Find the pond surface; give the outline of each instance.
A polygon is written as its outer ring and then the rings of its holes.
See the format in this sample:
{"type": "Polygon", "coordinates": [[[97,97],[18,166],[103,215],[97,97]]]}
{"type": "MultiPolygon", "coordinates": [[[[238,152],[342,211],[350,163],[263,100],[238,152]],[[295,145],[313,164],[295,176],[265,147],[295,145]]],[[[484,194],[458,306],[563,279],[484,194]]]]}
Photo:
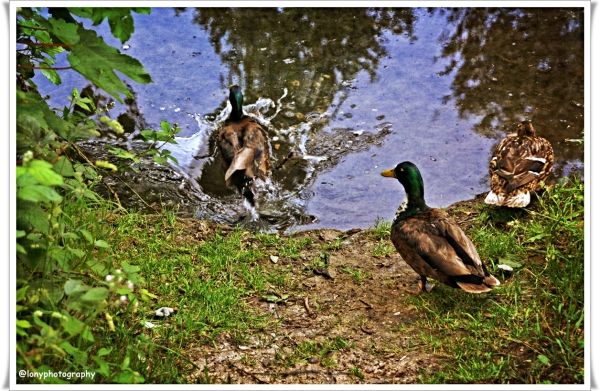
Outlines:
{"type": "MultiPolygon", "coordinates": [[[[583,150],[578,144],[564,140],[581,138],[584,121],[584,57],[583,8],[392,8],[153,8],[150,15],[134,14],[135,32],[122,52],[140,60],[155,82],[144,86],[129,82],[136,98],[112,110],[111,117],[118,118],[128,132],[128,139],[97,140],[135,147],[136,135],[143,129],[158,129],[162,119],[183,127],[176,145],[167,146],[180,162],[169,170],[150,167],[148,175],[156,181],[137,178],[132,173],[123,176],[148,201],[174,201],[183,214],[235,225],[251,213],[237,192],[226,188],[216,152],[215,133],[227,113],[228,85],[238,83],[244,92],[246,110],[255,113],[268,130],[272,168],[293,152],[294,156],[275,172],[264,186],[256,208],[265,227],[288,231],[323,227],[341,229],[372,227],[378,218],[391,219],[405,194],[399,182],[381,177],[380,172],[408,159],[416,164],[424,176],[426,202],[433,207],[444,207],[489,190],[488,163],[492,146],[508,133],[516,132],[517,121],[530,119],[540,135],[550,140],[555,151],[554,181],[575,171],[583,172],[583,150]]],[[[55,86],[38,74],[35,79],[42,96],[50,93],[53,106],[62,107],[74,85],[81,91],[87,82],[75,72],[62,72],[63,85],[55,86]]],[[[122,48],[105,22],[95,28],[108,44],[122,48]]],[[[111,101],[99,90],[89,89],[98,101],[111,101]]],[[[123,204],[139,207],[134,198],[120,197],[123,204]]]]}

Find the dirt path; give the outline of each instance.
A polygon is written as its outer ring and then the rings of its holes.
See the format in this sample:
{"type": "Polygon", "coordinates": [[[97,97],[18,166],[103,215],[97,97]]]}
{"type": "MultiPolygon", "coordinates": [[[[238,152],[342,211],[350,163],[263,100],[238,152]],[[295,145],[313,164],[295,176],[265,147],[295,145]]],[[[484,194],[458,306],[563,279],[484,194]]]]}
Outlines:
{"type": "MultiPolygon", "coordinates": [[[[416,383],[421,369],[428,372],[435,369],[438,359],[419,348],[419,332],[412,325],[417,316],[427,316],[414,305],[408,305],[405,287],[416,287],[418,275],[404,263],[400,255],[391,247],[381,250],[382,246],[391,246],[389,239],[379,240],[372,230],[351,230],[344,232],[326,229],[302,232],[294,235],[298,239],[308,236],[314,241],[302,250],[299,258],[289,259],[281,258],[276,264],[265,259],[265,266],[279,270],[292,269],[292,289],[288,292],[274,292],[270,301],[256,296],[248,298],[248,304],[261,314],[280,321],[275,329],[257,330],[244,345],[232,346],[233,338],[226,333],[221,333],[216,346],[199,346],[187,351],[201,370],[189,376],[194,383],[199,378],[212,383],[321,383],[334,384],[365,383],[369,384],[416,383]],[[326,267],[322,267],[327,261],[320,255],[326,245],[333,246],[326,267]]],[[[456,203],[447,210],[459,221],[472,219],[477,213],[476,205],[482,202],[483,194],[473,200],[456,203]]]]}

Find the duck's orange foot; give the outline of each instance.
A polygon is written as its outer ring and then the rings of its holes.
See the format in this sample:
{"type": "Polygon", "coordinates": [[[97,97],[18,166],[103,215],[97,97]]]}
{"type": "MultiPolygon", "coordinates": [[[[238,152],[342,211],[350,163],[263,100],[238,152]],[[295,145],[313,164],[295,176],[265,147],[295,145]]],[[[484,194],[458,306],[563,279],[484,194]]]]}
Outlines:
{"type": "Polygon", "coordinates": [[[404,289],[406,290],[406,292],[413,294],[418,295],[422,292],[424,288],[427,293],[430,293],[433,288],[436,285],[433,283],[426,283],[426,282],[422,280],[418,282],[417,290],[404,289]]]}

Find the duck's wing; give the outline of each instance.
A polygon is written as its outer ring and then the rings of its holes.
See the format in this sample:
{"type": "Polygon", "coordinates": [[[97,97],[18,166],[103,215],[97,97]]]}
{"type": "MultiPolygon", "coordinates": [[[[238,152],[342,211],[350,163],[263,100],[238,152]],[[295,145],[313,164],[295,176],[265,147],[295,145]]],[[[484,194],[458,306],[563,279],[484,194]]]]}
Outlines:
{"type": "Polygon", "coordinates": [[[499,144],[494,153],[490,165],[490,171],[495,174],[503,178],[507,181],[504,189],[505,193],[509,193],[515,189],[525,185],[529,182],[543,180],[548,173],[553,163],[552,154],[552,147],[548,141],[540,137],[510,137],[505,139],[499,144]]]}
{"type": "Polygon", "coordinates": [[[239,170],[244,170],[247,177],[252,178],[253,176],[252,169],[254,162],[255,151],[246,147],[244,147],[235,154],[233,159],[230,165],[225,174],[225,180],[228,181],[235,171],[239,170]]]}
{"type": "MultiPolygon", "coordinates": [[[[241,147],[241,136],[240,129],[232,124],[221,129],[218,136],[217,142],[220,153],[220,160],[223,171],[227,173],[230,168],[235,157],[241,147]]],[[[231,175],[226,175],[225,178],[226,182],[226,186],[230,187],[232,184],[230,178],[231,175]]]]}
{"type": "Polygon", "coordinates": [[[253,159],[258,169],[253,174],[262,178],[263,180],[267,173],[268,167],[267,140],[264,132],[261,126],[253,119],[249,118],[243,129],[243,146],[252,150],[253,152],[253,159]]]}
{"type": "MultiPolygon", "coordinates": [[[[407,219],[399,225],[393,234],[403,239],[409,247],[415,251],[422,261],[437,272],[450,276],[460,276],[478,273],[477,261],[481,262],[472,244],[459,228],[458,231],[439,218],[430,210],[407,219]]],[[[424,270],[426,267],[421,266],[424,270]]]]}

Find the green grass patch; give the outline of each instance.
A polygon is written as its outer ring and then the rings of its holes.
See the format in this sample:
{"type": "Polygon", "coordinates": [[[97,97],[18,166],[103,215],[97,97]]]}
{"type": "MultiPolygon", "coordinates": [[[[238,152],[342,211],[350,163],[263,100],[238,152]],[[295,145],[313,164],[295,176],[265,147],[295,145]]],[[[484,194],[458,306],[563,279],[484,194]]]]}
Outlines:
{"type": "Polygon", "coordinates": [[[441,357],[447,357],[435,373],[423,371],[422,383],[584,383],[584,280],[583,183],[576,178],[548,188],[528,209],[514,210],[483,205],[477,223],[466,232],[476,245],[480,256],[502,283],[489,294],[471,295],[438,284],[431,295],[409,296],[407,300],[421,310],[423,315],[413,326],[421,330],[422,343],[441,357]],[[496,266],[507,259],[517,260],[522,267],[504,275],[496,266]]]}

